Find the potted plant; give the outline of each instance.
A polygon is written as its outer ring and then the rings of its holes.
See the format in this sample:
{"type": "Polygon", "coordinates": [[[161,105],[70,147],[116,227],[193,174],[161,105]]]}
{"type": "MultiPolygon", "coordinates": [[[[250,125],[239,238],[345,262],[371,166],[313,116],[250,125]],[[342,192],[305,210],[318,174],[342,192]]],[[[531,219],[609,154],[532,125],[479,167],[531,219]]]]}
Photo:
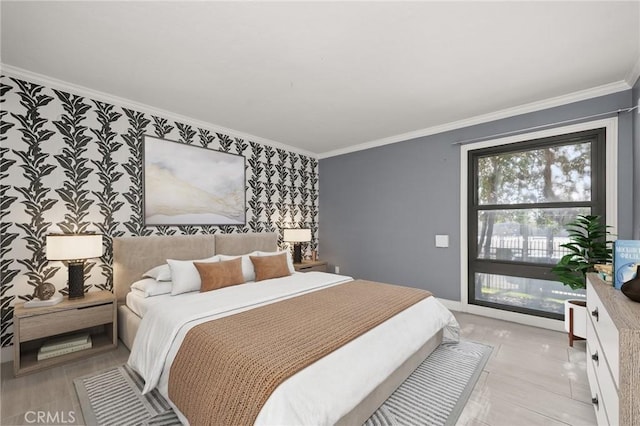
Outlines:
{"type": "MultiPolygon", "coordinates": [[[[552,271],[559,281],[575,290],[586,288],[586,273],[595,271],[595,265],[610,263],[612,259],[611,241],[607,241],[608,227],[600,222],[600,216],[594,215],[578,215],[576,219],[565,226],[569,236],[570,242],[560,246],[571,251],[562,257],[552,271]]],[[[585,338],[587,320],[586,303],[582,300],[566,300],[565,305],[565,329],[569,334],[569,342],[572,347],[574,336],[585,338]]]]}

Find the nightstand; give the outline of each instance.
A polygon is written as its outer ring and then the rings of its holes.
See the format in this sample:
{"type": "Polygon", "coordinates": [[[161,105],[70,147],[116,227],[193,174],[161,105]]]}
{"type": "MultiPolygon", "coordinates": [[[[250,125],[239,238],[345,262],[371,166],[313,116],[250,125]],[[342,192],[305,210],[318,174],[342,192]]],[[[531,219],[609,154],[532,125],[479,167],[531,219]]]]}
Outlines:
{"type": "Polygon", "coordinates": [[[66,362],[83,358],[105,351],[117,348],[117,305],[114,294],[107,291],[87,292],[84,298],[71,300],[66,297],[61,303],[53,306],[30,308],[24,308],[24,303],[17,303],[14,308],[14,375],[19,376],[62,364],[66,362]],[[92,348],[37,361],[37,355],[38,351],[43,342],[53,337],[57,337],[80,331],[86,331],[90,333],[92,341],[92,348]]]}
{"type": "Polygon", "coordinates": [[[305,260],[301,263],[294,263],[294,267],[297,272],[310,272],[312,271],[327,272],[327,261],[317,261],[305,260]]]}

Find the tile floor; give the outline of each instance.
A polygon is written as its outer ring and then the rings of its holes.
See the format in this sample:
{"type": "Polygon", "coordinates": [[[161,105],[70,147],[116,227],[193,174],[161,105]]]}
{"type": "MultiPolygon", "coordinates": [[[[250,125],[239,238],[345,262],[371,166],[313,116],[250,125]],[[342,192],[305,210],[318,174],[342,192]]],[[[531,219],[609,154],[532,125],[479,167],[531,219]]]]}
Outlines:
{"type": "MultiPolygon", "coordinates": [[[[462,338],[492,345],[493,352],[458,422],[459,425],[497,426],[554,425],[595,425],[595,416],[590,401],[590,395],[586,376],[584,342],[578,342],[573,349],[569,348],[565,334],[473,315],[454,312],[460,323],[462,338]]],[[[75,378],[127,362],[128,352],[122,343],[117,350],[53,369],[14,379],[11,362],[2,364],[0,418],[0,424],[4,426],[34,424],[32,413],[25,418],[26,413],[42,411],[57,414],[59,421],[51,424],[84,424],[73,384],[75,378]]]]}
{"type": "Polygon", "coordinates": [[[83,360],[17,378],[13,377],[13,363],[5,363],[1,364],[1,389],[0,422],[1,426],[33,424],[41,425],[45,424],[62,425],[83,425],[84,422],[73,382],[75,378],[87,375],[118,365],[124,364],[128,360],[129,352],[121,342],[118,349],[83,360]],[[36,417],[38,412],[50,413],[49,421],[39,422],[36,417]]]}
{"type": "Polygon", "coordinates": [[[461,327],[461,338],[492,345],[493,352],[465,408],[458,421],[458,425],[508,426],[523,425],[595,425],[596,420],[586,375],[585,341],[574,342],[574,348],[569,348],[567,334],[454,311],[461,327]]]}

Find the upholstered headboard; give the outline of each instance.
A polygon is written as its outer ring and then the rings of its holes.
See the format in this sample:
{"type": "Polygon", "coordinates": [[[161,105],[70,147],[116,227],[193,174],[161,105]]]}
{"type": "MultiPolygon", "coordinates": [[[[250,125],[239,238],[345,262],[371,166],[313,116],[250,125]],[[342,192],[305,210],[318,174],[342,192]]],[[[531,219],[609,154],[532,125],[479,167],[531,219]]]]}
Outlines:
{"type": "Polygon", "coordinates": [[[123,303],[132,283],[140,279],[143,273],[155,266],[165,263],[167,258],[182,260],[206,258],[216,254],[238,255],[257,250],[266,251],[277,251],[277,233],[247,233],[245,234],[189,235],[131,237],[118,237],[113,239],[113,272],[114,292],[119,303],[123,303]]]}
{"type": "Polygon", "coordinates": [[[215,235],[215,254],[236,255],[242,255],[256,250],[263,251],[277,251],[277,247],[278,237],[276,233],[249,233],[239,234],[219,234],[215,235]]]}

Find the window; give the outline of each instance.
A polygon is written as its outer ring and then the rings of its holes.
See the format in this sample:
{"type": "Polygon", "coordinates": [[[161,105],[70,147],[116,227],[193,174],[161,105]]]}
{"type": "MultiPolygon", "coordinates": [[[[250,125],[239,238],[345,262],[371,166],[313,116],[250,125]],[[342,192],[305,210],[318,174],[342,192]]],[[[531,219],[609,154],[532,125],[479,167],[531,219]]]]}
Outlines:
{"type": "Polygon", "coordinates": [[[574,133],[468,151],[468,198],[467,202],[468,256],[468,300],[471,304],[559,319],[563,318],[563,301],[577,296],[576,292],[555,281],[551,268],[567,251],[561,245],[569,241],[563,226],[580,214],[600,214],[606,222],[605,147],[605,128],[574,133]]]}

